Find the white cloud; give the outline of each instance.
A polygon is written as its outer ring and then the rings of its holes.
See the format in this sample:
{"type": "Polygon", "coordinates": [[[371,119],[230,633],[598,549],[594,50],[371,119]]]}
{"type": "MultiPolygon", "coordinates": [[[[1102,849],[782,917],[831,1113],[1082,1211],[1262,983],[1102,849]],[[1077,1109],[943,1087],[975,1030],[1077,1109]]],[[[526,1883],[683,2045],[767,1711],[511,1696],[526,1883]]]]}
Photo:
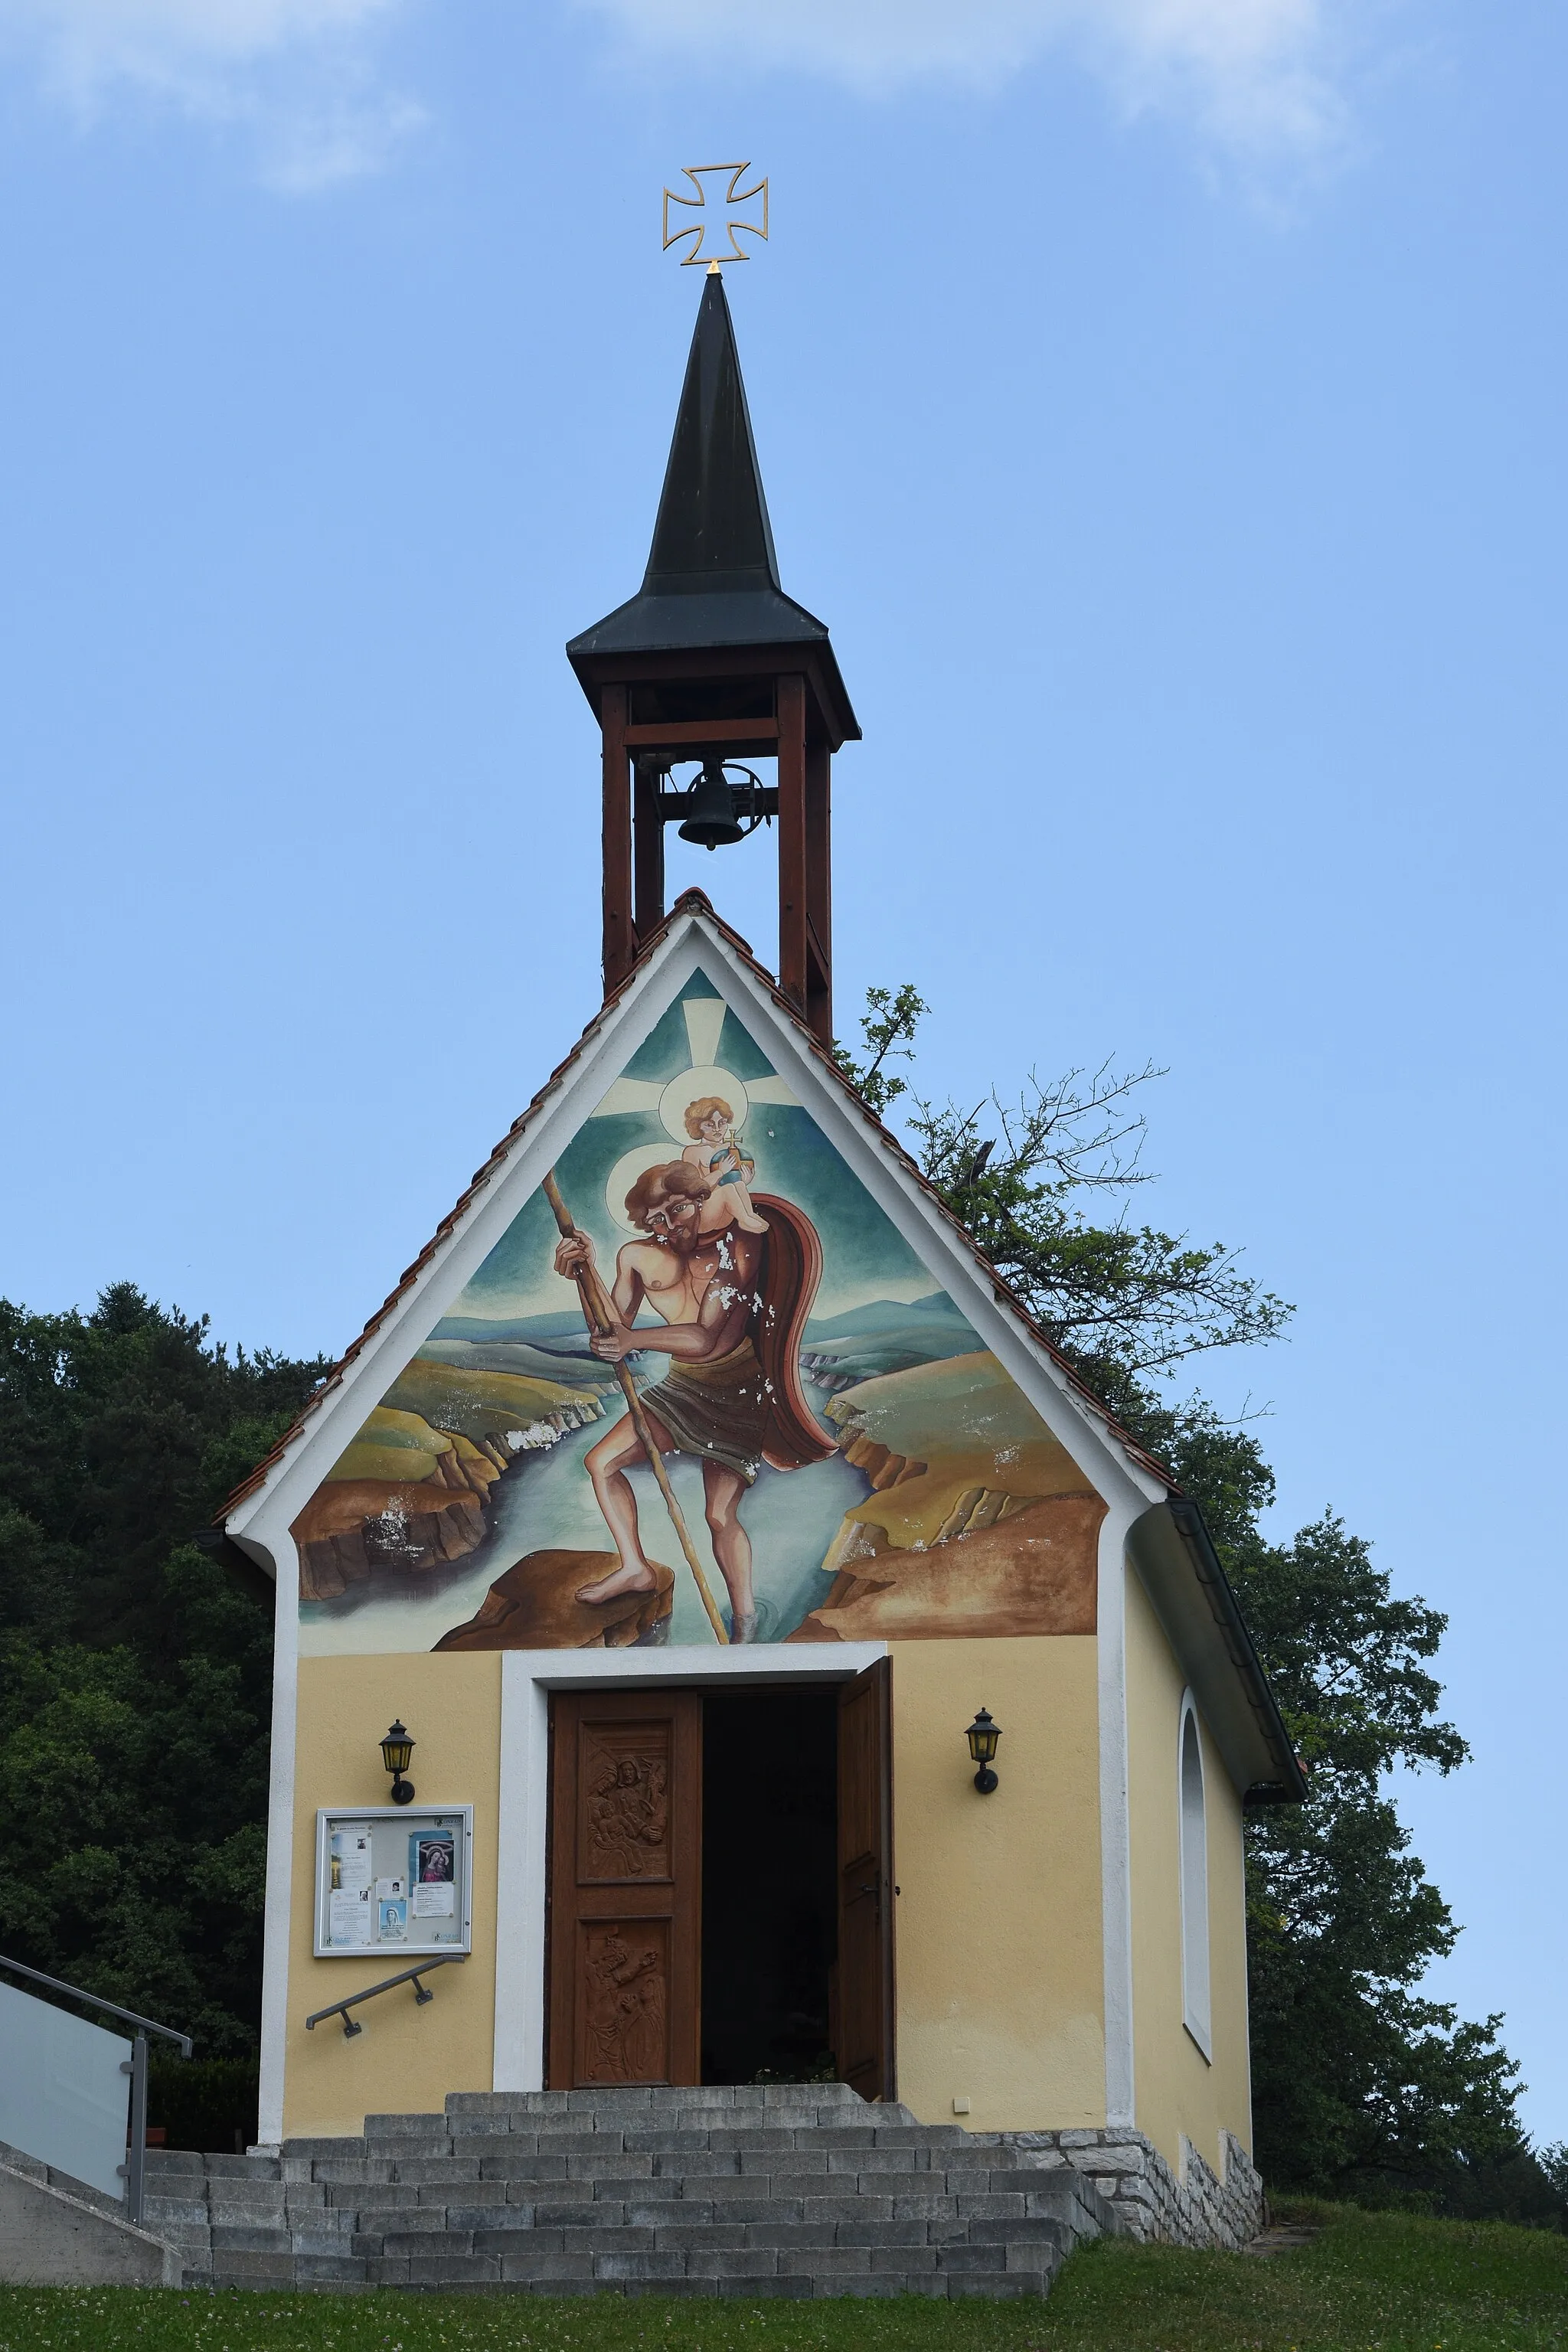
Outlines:
{"type": "Polygon", "coordinates": [[[374,170],[423,118],[417,107],[380,85],[369,58],[369,37],[399,12],[405,0],[0,0],[0,47],[35,62],[50,93],[84,119],[93,119],[116,96],[133,91],[201,119],[247,129],[258,143],[264,175],[284,189],[306,191],[374,170]]]}
{"type": "Polygon", "coordinates": [[[757,0],[742,10],[731,0],[583,0],[616,22],[643,47],[736,63],[787,64],[822,71],[875,93],[921,79],[948,79],[991,87],[1054,48],[1072,49],[1097,67],[1127,109],[1179,111],[1230,147],[1257,153],[1320,152],[1338,136],[1341,110],[1328,64],[1330,0],[757,0]]]}
{"type": "MultiPolygon", "coordinates": [[[[1331,22],[1346,0],[574,0],[620,29],[640,50],[711,63],[725,73],[787,65],[825,73],[873,95],[924,79],[994,87],[1053,49],[1075,54],[1099,72],[1127,112],[1163,111],[1199,124],[1211,140],[1254,159],[1319,154],[1337,142],[1342,117],[1331,68],[1331,22]]],[[[377,169],[425,119],[419,107],[384,85],[374,65],[375,41],[415,0],[0,0],[0,54],[31,60],[53,95],[86,120],[128,92],[252,135],[267,177],[287,190],[310,190],[377,169]]]]}

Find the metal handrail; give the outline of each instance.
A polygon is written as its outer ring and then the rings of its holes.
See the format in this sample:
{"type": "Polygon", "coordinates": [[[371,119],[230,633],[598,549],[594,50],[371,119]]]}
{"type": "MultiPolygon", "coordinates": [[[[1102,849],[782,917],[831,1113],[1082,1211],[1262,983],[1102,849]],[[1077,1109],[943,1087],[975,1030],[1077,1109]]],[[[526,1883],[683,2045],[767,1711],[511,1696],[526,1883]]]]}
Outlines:
{"type": "Polygon", "coordinates": [[[142,2029],[176,2042],[184,2058],[192,2056],[193,2045],[191,2038],[174,2030],[147,2019],[119,2005],[0,1955],[0,1967],[30,1979],[113,2015],[142,2029]]]}
{"type": "Polygon", "coordinates": [[[416,1983],[416,2005],[423,2005],[434,2000],[434,1993],[418,1983],[418,1979],[439,1966],[468,1961],[468,1953],[447,1953],[436,1955],[421,1963],[345,1999],[324,2007],[305,2020],[306,2030],[311,2030],[323,2019],[340,2015],[343,2018],[343,2038],[352,2038],[363,2032],[363,2026],[352,2021],[348,2011],[365,2001],[412,1979],[416,1983]]]}
{"type": "Polygon", "coordinates": [[[192,2038],[88,1991],[0,1955],[0,1967],[111,2015],[137,2028],[130,2062],[121,2062],[121,2072],[130,2076],[132,2084],[126,2163],[116,2168],[126,2182],[127,2217],[133,2225],[141,2226],[144,2205],[148,2068],[147,2032],[174,2041],[184,2059],[192,2058],[192,2038]]]}

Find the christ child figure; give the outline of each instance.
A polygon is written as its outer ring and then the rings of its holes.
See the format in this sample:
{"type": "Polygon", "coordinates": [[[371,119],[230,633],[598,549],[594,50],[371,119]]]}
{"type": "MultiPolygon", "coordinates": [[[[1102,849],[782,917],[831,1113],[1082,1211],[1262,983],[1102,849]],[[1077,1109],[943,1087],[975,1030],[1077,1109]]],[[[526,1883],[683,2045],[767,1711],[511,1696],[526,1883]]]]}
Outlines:
{"type": "Polygon", "coordinates": [[[701,1213],[700,1230],[708,1234],[733,1222],[744,1232],[759,1234],[768,1231],[766,1222],[754,1209],[748,1188],[755,1170],[755,1160],[744,1151],[734,1133],[732,1107],[721,1097],[704,1097],[690,1103],[684,1113],[684,1127],[693,1141],[681,1154],[683,1161],[699,1171],[713,1188],[701,1213]]]}

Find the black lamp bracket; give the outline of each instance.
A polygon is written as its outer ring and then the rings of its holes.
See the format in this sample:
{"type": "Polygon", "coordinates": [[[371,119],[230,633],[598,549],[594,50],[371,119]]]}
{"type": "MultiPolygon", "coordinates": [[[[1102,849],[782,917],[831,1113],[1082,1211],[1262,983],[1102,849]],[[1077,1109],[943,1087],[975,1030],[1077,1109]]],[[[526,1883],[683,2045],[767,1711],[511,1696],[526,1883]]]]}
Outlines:
{"type": "Polygon", "coordinates": [[[998,1776],[992,1768],[1002,1732],[986,1708],[981,1707],[965,1734],[972,1759],[979,1767],[973,1777],[973,1787],[982,1795],[994,1794],[999,1784],[998,1776]]]}
{"type": "Polygon", "coordinates": [[[399,1717],[393,1724],[380,1743],[384,1767],[392,1776],[391,1798],[394,1804],[401,1806],[411,1802],[416,1793],[413,1784],[404,1777],[416,1744],[399,1717]]]}
{"type": "Polygon", "coordinates": [[[707,761],[698,763],[698,773],[689,787],[669,787],[670,770],[661,772],[665,788],[657,793],[656,808],[661,824],[679,824],[692,815],[694,793],[701,777],[713,766],[720,769],[733,795],[735,819],[747,835],[779,814],[779,794],[776,788],[763,786],[755,772],[736,761],[707,761]]]}

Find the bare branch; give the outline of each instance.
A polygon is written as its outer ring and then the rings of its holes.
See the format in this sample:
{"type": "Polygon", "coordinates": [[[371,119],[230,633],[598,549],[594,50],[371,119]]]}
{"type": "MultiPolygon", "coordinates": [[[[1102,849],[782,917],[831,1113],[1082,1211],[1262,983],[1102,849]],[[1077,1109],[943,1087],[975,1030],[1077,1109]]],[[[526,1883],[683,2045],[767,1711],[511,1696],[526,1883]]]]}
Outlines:
{"type": "MultiPolygon", "coordinates": [[[[1218,1243],[1208,1247],[1126,1221],[1125,1198],[1154,1173],[1141,1164],[1148,1124],[1135,1098],[1140,1088],[1166,1073],[1156,1064],[1122,1070],[1110,1057],[1043,1084],[1033,1071],[1014,1101],[994,1092],[969,1108],[917,1097],[908,1125],[924,1175],[1038,1321],[1102,1391],[1150,1373],[1167,1374],[1192,1355],[1273,1339],[1283,1329],[1291,1309],[1239,1268],[1238,1253],[1218,1243]],[[1087,1194],[1106,1202],[1111,1222],[1090,1223],[1080,1204],[1087,1194]]],[[[911,984],[869,991],[861,1025],[869,1056],[862,1066],[837,1046],[837,1062],[880,1113],[908,1090],[904,1076],[888,1072],[890,1059],[911,1060],[916,1027],[926,1008],[911,984]]]]}

